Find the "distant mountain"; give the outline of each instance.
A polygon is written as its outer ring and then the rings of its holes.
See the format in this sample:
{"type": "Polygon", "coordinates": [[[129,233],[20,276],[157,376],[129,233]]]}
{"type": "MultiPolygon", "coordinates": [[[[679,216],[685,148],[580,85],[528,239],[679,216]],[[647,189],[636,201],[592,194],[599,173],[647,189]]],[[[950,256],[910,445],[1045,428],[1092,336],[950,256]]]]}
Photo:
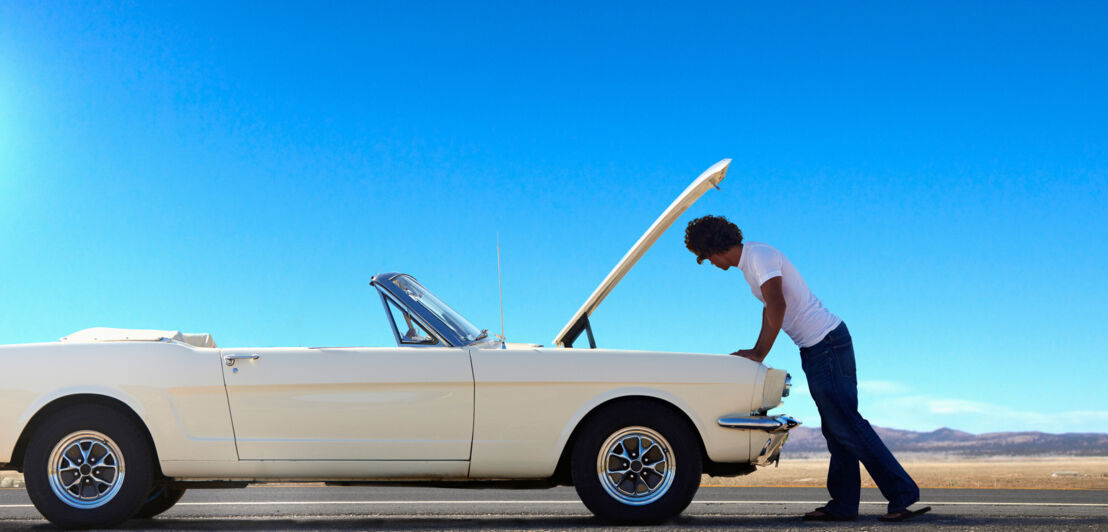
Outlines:
{"type": "MultiPolygon", "coordinates": [[[[944,428],[929,432],[918,432],[878,427],[874,426],[875,430],[892,452],[904,452],[959,455],[966,456],[1108,456],[1108,433],[1074,433],[1054,434],[1038,432],[1012,432],[975,434],[944,428]]],[[[792,430],[785,446],[785,454],[827,453],[826,444],[820,429],[802,426],[792,430]]]]}

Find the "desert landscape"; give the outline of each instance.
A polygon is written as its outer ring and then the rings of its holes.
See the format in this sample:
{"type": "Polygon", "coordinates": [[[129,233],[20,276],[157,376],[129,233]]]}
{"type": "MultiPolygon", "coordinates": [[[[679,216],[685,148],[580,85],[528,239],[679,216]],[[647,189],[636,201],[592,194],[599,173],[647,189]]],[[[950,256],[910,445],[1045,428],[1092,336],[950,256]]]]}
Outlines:
{"type": "MultiPolygon", "coordinates": [[[[922,488],[1083,489],[1108,489],[1108,457],[1071,457],[1049,458],[1005,457],[977,458],[939,458],[926,456],[900,455],[902,465],[922,488]]],[[[750,475],[731,478],[714,478],[705,476],[702,482],[703,486],[819,487],[825,485],[828,457],[789,458],[785,456],[778,467],[765,467],[750,475]]],[[[876,487],[862,467],[862,487],[876,487]]]]}
{"type": "MultiPolygon", "coordinates": [[[[923,432],[873,427],[920,486],[927,488],[1108,489],[1108,433],[1072,433],[1014,432],[973,434],[946,428],[923,432]]],[[[826,443],[819,429],[814,427],[798,427],[792,431],[783,449],[780,467],[762,468],[748,476],[732,478],[704,478],[703,485],[816,487],[824,485],[829,456],[826,451],[826,443]]],[[[862,467],[863,487],[876,487],[862,467]]]]}

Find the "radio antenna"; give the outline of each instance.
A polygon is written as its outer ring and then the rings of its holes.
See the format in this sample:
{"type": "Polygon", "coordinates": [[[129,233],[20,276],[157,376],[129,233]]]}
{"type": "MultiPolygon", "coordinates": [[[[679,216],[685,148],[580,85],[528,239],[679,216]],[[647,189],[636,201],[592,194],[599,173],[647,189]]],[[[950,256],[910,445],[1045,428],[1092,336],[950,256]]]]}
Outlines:
{"type": "Polygon", "coordinates": [[[499,298],[500,308],[501,333],[499,337],[502,343],[502,347],[506,348],[505,342],[507,341],[504,332],[503,301],[502,279],[501,270],[500,248],[499,237],[498,231],[496,235],[497,239],[497,255],[498,277],[499,298]]]}

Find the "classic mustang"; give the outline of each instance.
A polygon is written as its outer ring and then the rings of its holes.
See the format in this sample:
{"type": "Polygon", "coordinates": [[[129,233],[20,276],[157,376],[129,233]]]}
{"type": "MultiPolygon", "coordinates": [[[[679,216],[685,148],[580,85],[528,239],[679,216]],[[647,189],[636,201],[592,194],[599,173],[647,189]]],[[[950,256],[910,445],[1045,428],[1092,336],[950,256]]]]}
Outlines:
{"type": "Polygon", "coordinates": [[[767,414],[789,393],[787,373],[736,356],[597,349],[589,315],[640,257],[691,203],[723,179],[730,160],[723,160],[699,176],[634,245],[547,348],[489,337],[407,274],[385,272],[372,278],[398,347],[218,348],[209,335],[161,331],[94,328],[73,333],[58,342],[0,346],[0,363],[6,378],[0,393],[0,468],[22,470],[33,505],[49,520],[64,527],[110,527],[131,518],[149,518],[171,508],[187,489],[243,486],[252,481],[322,481],[338,484],[384,482],[466,486],[544,487],[573,484],[588,509],[609,522],[655,523],[677,515],[690,503],[704,474],[734,476],[776,461],[795,419],[767,414]],[[581,334],[586,334],[590,349],[572,348],[581,334]]]}

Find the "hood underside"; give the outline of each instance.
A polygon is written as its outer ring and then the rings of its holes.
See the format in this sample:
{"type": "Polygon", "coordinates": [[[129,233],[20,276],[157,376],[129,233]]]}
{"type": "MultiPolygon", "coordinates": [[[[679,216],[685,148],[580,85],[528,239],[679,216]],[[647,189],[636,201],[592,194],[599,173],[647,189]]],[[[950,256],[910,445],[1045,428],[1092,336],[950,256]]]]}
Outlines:
{"type": "MultiPolygon", "coordinates": [[[[559,347],[572,344],[580,333],[588,327],[588,318],[591,314],[645,253],[678,218],[709,189],[717,186],[724,178],[732,159],[723,159],[712,166],[695,179],[663,212],[623,257],[605,278],[554,339],[553,344],[559,347]]],[[[590,342],[592,339],[591,330],[589,330],[590,342]]]]}

